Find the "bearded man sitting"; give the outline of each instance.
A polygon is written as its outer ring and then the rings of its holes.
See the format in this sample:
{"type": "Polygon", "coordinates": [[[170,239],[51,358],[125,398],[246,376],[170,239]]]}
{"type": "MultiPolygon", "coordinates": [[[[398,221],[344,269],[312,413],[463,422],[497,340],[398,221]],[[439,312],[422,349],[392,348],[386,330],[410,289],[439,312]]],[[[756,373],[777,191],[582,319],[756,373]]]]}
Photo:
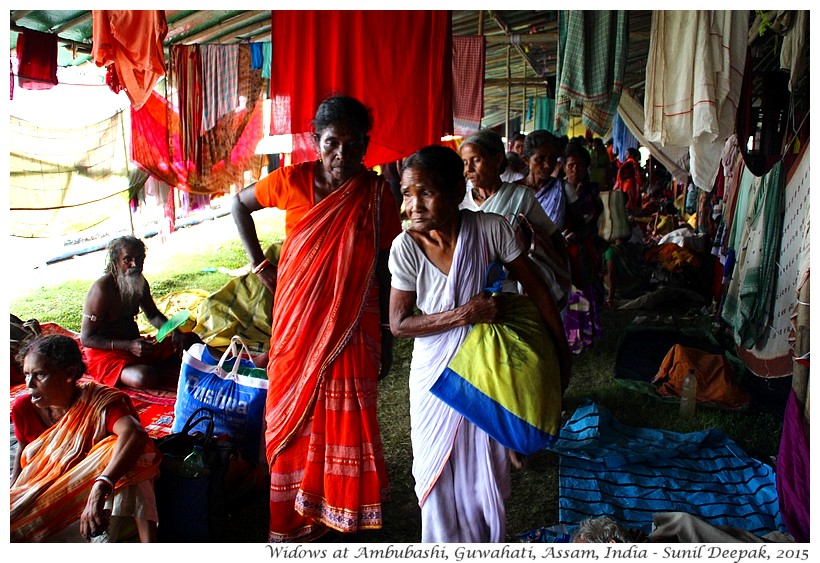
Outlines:
{"type": "Polygon", "coordinates": [[[98,381],[114,387],[118,382],[131,388],[176,389],[179,374],[181,351],[200,339],[193,333],[183,333],[177,329],[171,333],[171,338],[158,342],[155,338],[141,336],[136,320],[140,308],[153,327],[160,328],[168,319],[160,312],[152,297],[149,284],[143,275],[143,266],[147,251],[142,240],[132,236],[124,236],[112,240],[108,245],[105,274],[94,283],[88,292],[84,306],[81,331],[81,342],[84,348],[89,375],[98,381]]]}

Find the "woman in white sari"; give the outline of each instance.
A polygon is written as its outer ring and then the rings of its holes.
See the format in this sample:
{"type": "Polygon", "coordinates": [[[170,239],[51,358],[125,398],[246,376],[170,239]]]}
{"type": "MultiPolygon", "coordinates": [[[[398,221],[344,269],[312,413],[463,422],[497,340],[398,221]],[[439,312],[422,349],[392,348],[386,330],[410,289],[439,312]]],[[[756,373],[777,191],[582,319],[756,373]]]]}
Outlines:
{"type": "Polygon", "coordinates": [[[411,227],[393,241],[389,263],[391,274],[390,327],[395,336],[415,339],[410,378],[411,438],[414,452],[413,471],[417,496],[422,510],[422,542],[505,542],[505,501],[510,491],[510,468],[506,449],[430,392],[430,388],[457,351],[474,323],[503,323],[502,301],[484,291],[488,262],[499,261],[520,282],[538,308],[559,351],[563,388],[568,380],[571,359],[558,311],[549,290],[520,246],[508,222],[498,215],[458,209],[466,189],[459,155],[447,147],[430,146],[408,157],[402,171],[401,191],[411,227]]]}
{"type": "MultiPolygon", "coordinates": [[[[547,215],[535,196],[535,191],[523,185],[501,181],[501,176],[506,170],[507,162],[503,141],[497,133],[490,129],[483,129],[463,140],[459,148],[464,166],[464,175],[468,182],[468,188],[459,208],[499,214],[507,220],[516,233],[524,223],[524,229],[538,231],[541,245],[532,255],[539,272],[549,288],[560,310],[566,302],[569,292],[568,256],[564,237],[555,224],[547,215]]],[[[516,293],[519,289],[513,280],[507,280],[504,290],[516,293]]]]}

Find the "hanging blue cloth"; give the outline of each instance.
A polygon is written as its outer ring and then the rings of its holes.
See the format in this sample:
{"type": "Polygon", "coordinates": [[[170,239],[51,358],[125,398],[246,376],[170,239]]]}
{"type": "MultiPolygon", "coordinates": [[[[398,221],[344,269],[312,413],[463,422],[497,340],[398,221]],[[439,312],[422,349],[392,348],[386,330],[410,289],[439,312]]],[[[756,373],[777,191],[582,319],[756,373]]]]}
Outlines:
{"type": "Polygon", "coordinates": [[[251,68],[255,70],[259,70],[263,68],[263,50],[262,43],[256,42],[254,43],[250,43],[251,63],[251,68]]]}
{"type": "Polygon", "coordinates": [[[628,148],[639,148],[639,142],[630,131],[621,117],[617,112],[612,121],[612,134],[613,146],[617,154],[619,160],[624,161],[627,153],[628,148]]]}

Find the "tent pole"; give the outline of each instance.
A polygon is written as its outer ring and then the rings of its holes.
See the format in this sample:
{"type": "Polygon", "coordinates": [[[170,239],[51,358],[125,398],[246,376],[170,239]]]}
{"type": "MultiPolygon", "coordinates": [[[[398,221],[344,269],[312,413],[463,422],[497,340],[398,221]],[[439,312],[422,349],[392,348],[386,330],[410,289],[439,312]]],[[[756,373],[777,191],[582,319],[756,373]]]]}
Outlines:
{"type": "MultiPolygon", "coordinates": [[[[484,34],[484,14],[483,10],[478,10],[478,26],[477,35],[483,38],[484,34]]],[[[485,58],[486,56],[486,38],[483,46],[485,58]]],[[[481,128],[481,123],[483,119],[483,114],[479,121],[478,127],[481,128]]],[[[485,96],[482,90],[482,98],[485,96]]],[[[481,77],[486,80],[486,76],[481,77]]],[[[482,109],[484,100],[482,99],[482,109]]],[[[486,73],[486,64],[484,72],[486,73]]],[[[486,81],[485,84],[486,87],[486,81]]]]}
{"type": "MultiPolygon", "coordinates": [[[[527,107],[527,92],[526,81],[522,91],[522,117],[520,131],[523,131],[527,129],[526,125],[526,121],[527,113],[526,111],[527,107]]],[[[527,65],[525,64],[522,69],[522,77],[526,78],[527,69],[527,65]]]]}
{"type": "MultiPolygon", "coordinates": [[[[121,110],[121,119],[120,119],[123,142],[123,146],[125,155],[125,165],[128,178],[129,168],[128,164],[129,162],[129,158],[125,127],[124,118],[125,120],[125,115],[124,110],[121,110]]],[[[127,202],[129,215],[130,229],[131,236],[135,236],[134,221],[129,197],[127,202]]],[[[130,190],[129,195],[130,197],[130,190]]]]}
{"type": "Polygon", "coordinates": [[[505,129],[507,140],[509,141],[511,134],[510,130],[511,108],[511,85],[509,81],[511,77],[511,47],[509,43],[507,46],[507,75],[508,81],[506,93],[506,114],[505,129]]]}

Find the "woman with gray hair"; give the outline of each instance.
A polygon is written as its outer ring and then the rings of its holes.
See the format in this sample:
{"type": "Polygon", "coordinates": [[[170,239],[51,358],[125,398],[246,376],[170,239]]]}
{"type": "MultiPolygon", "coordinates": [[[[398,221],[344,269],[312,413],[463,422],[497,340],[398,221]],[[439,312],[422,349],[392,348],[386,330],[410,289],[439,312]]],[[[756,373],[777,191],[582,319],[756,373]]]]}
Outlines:
{"type": "MultiPolygon", "coordinates": [[[[501,181],[501,176],[508,164],[503,141],[499,135],[490,129],[483,129],[464,140],[460,146],[460,152],[464,166],[464,175],[468,182],[468,189],[459,208],[500,214],[509,222],[515,232],[527,240],[522,240],[531,250],[530,255],[543,279],[548,285],[559,310],[563,309],[567,299],[567,292],[561,278],[567,275],[567,254],[565,242],[561,233],[547,215],[535,197],[535,192],[525,186],[501,181]]],[[[509,279],[503,290],[518,293],[517,283],[509,279]]]]}

